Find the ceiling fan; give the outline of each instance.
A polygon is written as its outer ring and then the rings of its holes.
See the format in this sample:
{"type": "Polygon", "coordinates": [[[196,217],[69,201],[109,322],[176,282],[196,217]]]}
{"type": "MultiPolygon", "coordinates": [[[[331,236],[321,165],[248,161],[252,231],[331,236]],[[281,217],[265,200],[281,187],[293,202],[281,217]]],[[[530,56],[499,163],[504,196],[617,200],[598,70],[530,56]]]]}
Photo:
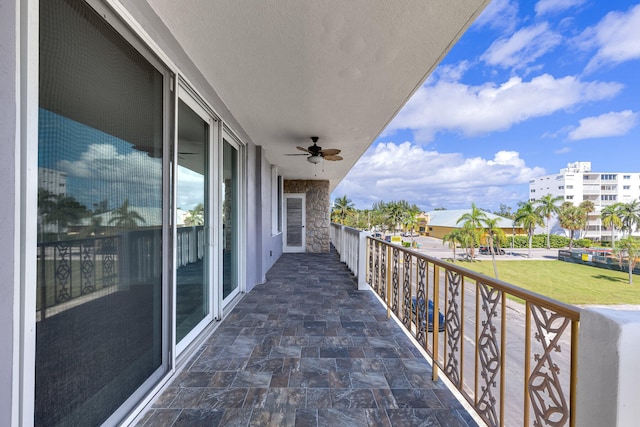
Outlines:
{"type": "MultiPolygon", "coordinates": [[[[315,164],[320,163],[322,159],[330,161],[339,161],[344,159],[338,155],[342,150],[336,149],[322,149],[322,147],[318,146],[317,142],[319,138],[315,136],[310,138],[314,144],[306,148],[298,146],[297,149],[305,152],[311,155],[307,157],[308,162],[315,164]]],[[[305,154],[287,154],[290,155],[307,155],[305,154]]]]}

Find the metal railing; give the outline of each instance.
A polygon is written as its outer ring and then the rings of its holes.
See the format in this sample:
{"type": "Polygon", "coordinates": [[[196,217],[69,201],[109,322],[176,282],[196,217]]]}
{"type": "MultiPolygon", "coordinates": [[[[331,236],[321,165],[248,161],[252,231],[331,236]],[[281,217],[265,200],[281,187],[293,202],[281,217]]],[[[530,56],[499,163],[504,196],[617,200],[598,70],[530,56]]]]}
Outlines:
{"type": "Polygon", "coordinates": [[[575,412],[579,309],[427,255],[369,237],[367,241],[367,282],[386,304],[389,315],[393,314],[433,360],[433,379],[437,379],[440,371],[445,375],[488,426],[534,425],[575,426],[575,412]],[[444,319],[444,329],[440,324],[444,319]]]}
{"type": "MultiPolygon", "coordinates": [[[[116,235],[38,243],[38,289],[36,305],[37,320],[41,321],[47,317],[96,298],[107,295],[129,285],[151,283],[161,276],[162,268],[161,227],[124,232],[116,235]]],[[[203,225],[177,228],[176,251],[176,266],[180,267],[203,260],[206,242],[203,225]]]]}

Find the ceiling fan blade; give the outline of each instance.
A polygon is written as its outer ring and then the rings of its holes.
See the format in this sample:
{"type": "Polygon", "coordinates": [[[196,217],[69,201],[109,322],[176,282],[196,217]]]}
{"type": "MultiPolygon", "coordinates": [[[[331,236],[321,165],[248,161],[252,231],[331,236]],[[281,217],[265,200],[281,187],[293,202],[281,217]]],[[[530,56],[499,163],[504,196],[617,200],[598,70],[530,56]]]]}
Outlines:
{"type": "Polygon", "coordinates": [[[336,155],[340,153],[342,151],[338,149],[324,149],[319,151],[325,156],[328,155],[336,155]]]}
{"type": "Polygon", "coordinates": [[[343,160],[343,157],[342,157],[338,155],[325,155],[322,157],[326,160],[331,161],[338,161],[343,160]]]}
{"type": "Polygon", "coordinates": [[[308,149],[298,146],[296,148],[302,151],[304,151],[308,153],[310,153],[310,151],[308,149]]]}
{"type": "Polygon", "coordinates": [[[304,154],[300,153],[301,154],[296,153],[294,154],[284,154],[287,156],[308,156],[308,154],[304,154]]]}

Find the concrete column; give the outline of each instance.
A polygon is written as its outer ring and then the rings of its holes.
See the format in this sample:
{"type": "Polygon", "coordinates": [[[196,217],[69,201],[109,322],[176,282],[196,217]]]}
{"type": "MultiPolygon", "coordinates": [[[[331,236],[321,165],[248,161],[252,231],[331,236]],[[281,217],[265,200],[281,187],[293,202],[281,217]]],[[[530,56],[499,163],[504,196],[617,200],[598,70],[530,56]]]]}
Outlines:
{"type": "Polygon", "coordinates": [[[615,310],[606,308],[592,308],[581,311],[578,358],[577,411],[577,425],[583,427],[596,427],[607,426],[611,427],[634,426],[638,425],[640,417],[640,311],[615,310]]]}

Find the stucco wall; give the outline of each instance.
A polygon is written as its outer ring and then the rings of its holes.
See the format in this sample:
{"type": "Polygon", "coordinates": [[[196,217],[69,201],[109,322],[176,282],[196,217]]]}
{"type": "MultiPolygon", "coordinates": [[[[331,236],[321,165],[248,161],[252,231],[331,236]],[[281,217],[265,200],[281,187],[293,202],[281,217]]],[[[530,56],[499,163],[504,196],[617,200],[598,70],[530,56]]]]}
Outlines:
{"type": "Polygon", "coordinates": [[[329,210],[330,202],[329,181],[313,180],[284,180],[284,193],[302,193],[306,194],[306,251],[314,253],[325,252],[329,252],[330,248],[330,219],[329,210]]]}

